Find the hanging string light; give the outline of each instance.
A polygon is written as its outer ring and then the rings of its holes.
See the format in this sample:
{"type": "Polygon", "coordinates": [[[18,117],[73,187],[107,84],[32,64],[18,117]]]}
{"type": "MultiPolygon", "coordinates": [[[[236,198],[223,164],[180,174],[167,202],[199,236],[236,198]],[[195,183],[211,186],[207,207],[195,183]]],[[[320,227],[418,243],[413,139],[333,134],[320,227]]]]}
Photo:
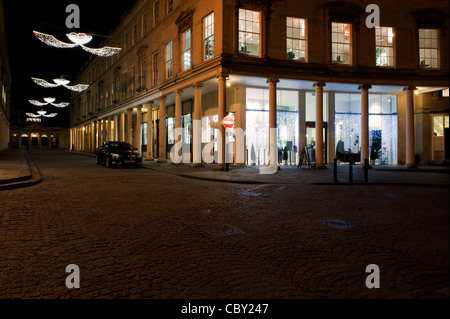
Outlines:
{"type": "Polygon", "coordinates": [[[73,86],[69,86],[70,81],[62,78],[53,79],[54,83],[50,83],[42,79],[36,78],[33,77],[32,80],[37,84],[43,87],[48,88],[53,88],[57,87],[62,86],[70,90],[77,92],[82,92],[88,89],[90,85],[84,84],[80,84],[73,86]]]}
{"type": "Polygon", "coordinates": [[[58,40],[54,36],[39,32],[33,30],[33,32],[38,39],[44,43],[50,46],[58,48],[74,48],[80,45],[82,49],[92,54],[105,57],[109,57],[119,53],[122,49],[121,48],[105,46],[106,47],[95,49],[84,46],[91,41],[93,37],[83,33],[72,33],[65,35],[74,43],[68,43],[58,40]]]}
{"type": "Polygon", "coordinates": [[[60,108],[64,108],[70,105],[70,103],[66,102],[58,103],[54,103],[56,99],[55,98],[47,97],[49,98],[44,98],[45,104],[44,102],[40,102],[36,100],[29,100],[29,103],[33,105],[41,107],[41,106],[45,106],[50,104],[56,107],[60,108]]]}

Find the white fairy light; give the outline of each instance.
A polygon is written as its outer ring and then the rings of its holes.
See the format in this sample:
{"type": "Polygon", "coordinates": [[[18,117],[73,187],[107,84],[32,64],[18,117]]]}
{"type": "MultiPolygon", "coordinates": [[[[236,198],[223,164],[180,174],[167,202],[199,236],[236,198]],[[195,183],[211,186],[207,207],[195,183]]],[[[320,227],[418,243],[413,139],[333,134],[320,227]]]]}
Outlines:
{"type": "Polygon", "coordinates": [[[50,103],[54,106],[60,108],[64,108],[70,105],[70,103],[60,103],[56,104],[54,103],[50,103]]]}
{"type": "Polygon", "coordinates": [[[48,97],[43,99],[45,100],[43,101],[45,101],[50,104],[56,101],[56,98],[48,97]]]}
{"type": "Polygon", "coordinates": [[[57,99],[51,98],[45,98],[44,100],[48,103],[44,103],[34,100],[29,100],[30,103],[36,106],[45,106],[50,104],[56,107],[60,108],[64,108],[70,105],[70,103],[69,102],[55,103],[53,102],[57,99]]]}
{"type": "Polygon", "coordinates": [[[84,33],[77,33],[73,32],[67,35],[67,37],[73,42],[79,45],[83,45],[88,43],[93,39],[92,36],[90,36],[84,33]]]}
{"type": "Polygon", "coordinates": [[[50,104],[48,103],[44,103],[34,100],[29,100],[30,103],[36,106],[44,106],[50,104]]]}
{"type": "Polygon", "coordinates": [[[43,116],[48,118],[52,118],[57,116],[59,114],[57,113],[53,113],[49,114],[44,114],[43,116]]]}
{"type": "Polygon", "coordinates": [[[41,116],[42,115],[38,115],[31,113],[26,113],[27,116],[33,118],[37,118],[41,116]]]}
{"type": "Polygon", "coordinates": [[[72,86],[69,86],[70,81],[62,78],[55,79],[53,80],[55,84],[51,83],[48,82],[42,79],[32,77],[32,80],[37,84],[43,87],[48,88],[54,88],[59,86],[63,86],[68,89],[77,92],[82,92],[88,89],[90,85],[84,84],[80,84],[72,86]]]}
{"type": "Polygon", "coordinates": [[[109,57],[114,55],[118,53],[123,49],[120,48],[107,46],[102,48],[95,49],[84,46],[84,45],[92,40],[92,36],[82,33],[71,33],[66,35],[73,43],[68,43],[57,40],[54,36],[35,31],[32,31],[38,39],[44,43],[50,46],[58,48],[74,48],[78,46],[82,46],[82,49],[92,54],[105,57],[109,57]]]}
{"type": "Polygon", "coordinates": [[[58,85],[62,85],[64,86],[69,84],[70,82],[71,81],[61,78],[56,79],[52,80],[58,85]]]}
{"type": "Polygon", "coordinates": [[[42,110],[37,112],[38,114],[39,115],[31,113],[26,113],[26,115],[30,118],[35,119],[39,118],[43,116],[49,118],[53,118],[57,116],[59,114],[57,113],[46,114],[47,112],[42,110]]]}

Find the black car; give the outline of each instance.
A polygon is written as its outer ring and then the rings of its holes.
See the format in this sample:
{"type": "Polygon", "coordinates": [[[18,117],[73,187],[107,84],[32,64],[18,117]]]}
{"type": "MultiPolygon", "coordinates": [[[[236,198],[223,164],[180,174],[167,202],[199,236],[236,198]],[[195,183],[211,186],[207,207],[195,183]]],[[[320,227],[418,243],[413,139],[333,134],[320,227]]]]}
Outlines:
{"type": "Polygon", "coordinates": [[[142,167],[142,157],[137,148],[130,144],[125,142],[108,141],[108,142],[103,143],[101,147],[97,150],[96,155],[96,161],[97,165],[104,163],[106,164],[106,167],[110,168],[116,165],[133,165],[137,167],[142,167]]]}

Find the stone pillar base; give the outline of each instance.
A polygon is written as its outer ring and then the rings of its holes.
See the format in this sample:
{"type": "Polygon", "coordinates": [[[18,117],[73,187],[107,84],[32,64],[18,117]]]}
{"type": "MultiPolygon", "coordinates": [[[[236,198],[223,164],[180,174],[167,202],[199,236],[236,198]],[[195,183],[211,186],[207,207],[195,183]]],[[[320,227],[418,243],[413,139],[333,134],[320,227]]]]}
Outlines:
{"type": "Polygon", "coordinates": [[[168,163],[167,159],[159,159],[158,158],[157,163],[168,163]]]}
{"type": "Polygon", "coordinates": [[[406,169],[407,168],[414,169],[418,169],[418,166],[414,163],[409,163],[405,164],[406,169]]]}
{"type": "Polygon", "coordinates": [[[235,163],[233,164],[232,165],[232,166],[239,167],[243,167],[248,166],[244,163],[235,163]]]}
{"type": "Polygon", "coordinates": [[[316,164],[315,167],[317,169],[325,169],[328,167],[324,164],[322,163],[320,164],[316,164]]]}

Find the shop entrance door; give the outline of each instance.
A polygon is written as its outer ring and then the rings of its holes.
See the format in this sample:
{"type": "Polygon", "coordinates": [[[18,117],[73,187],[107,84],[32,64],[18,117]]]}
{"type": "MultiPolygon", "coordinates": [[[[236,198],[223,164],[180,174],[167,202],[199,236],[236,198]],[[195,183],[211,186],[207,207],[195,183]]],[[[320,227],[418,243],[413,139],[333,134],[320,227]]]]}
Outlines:
{"type": "MultiPolygon", "coordinates": [[[[306,147],[310,149],[311,161],[315,163],[315,155],[316,135],[315,122],[306,122],[306,147]]],[[[326,121],[323,124],[323,163],[327,163],[327,145],[328,141],[327,136],[327,130],[328,130],[326,121]]]]}

